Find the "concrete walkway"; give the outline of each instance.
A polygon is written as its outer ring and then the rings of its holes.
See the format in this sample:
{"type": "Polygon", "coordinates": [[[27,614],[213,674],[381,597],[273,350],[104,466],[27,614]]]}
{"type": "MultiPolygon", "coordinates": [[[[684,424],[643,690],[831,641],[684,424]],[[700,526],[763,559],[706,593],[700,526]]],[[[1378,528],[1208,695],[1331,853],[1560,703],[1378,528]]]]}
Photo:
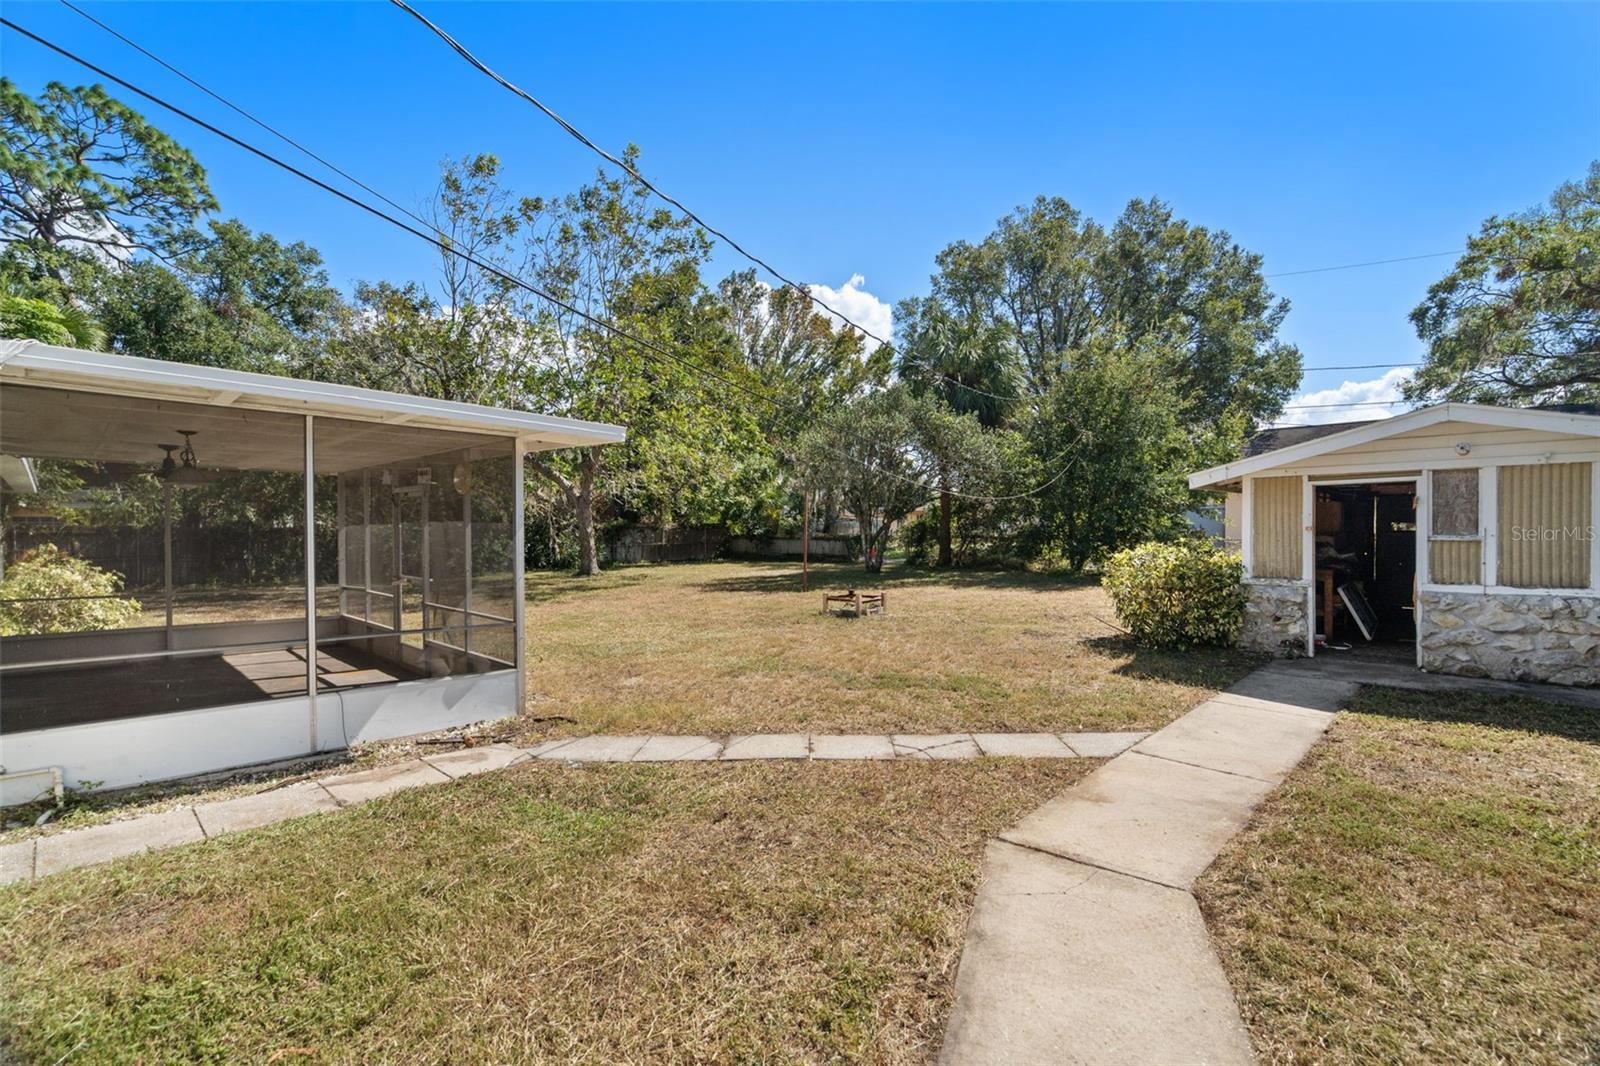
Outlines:
{"type": "Polygon", "coordinates": [[[486,745],[433,754],[369,770],[301,781],[241,796],[190,805],[80,829],[73,829],[0,846],[0,886],[151,850],[159,850],[302,816],[326,812],[402,790],[493,771],[535,759],[572,765],[586,763],[784,760],[944,760],[999,756],[1038,758],[1107,758],[1123,752],[1150,734],[1124,733],[1021,734],[863,735],[769,734],[727,736],[593,736],[553,740],[524,749],[506,745],[486,745]]]}
{"type": "Polygon", "coordinates": [[[1277,664],[1263,668],[1113,759],[990,843],[957,977],[956,1000],[940,1061],[951,1066],[1185,1063],[1241,1064],[1253,1062],[1252,1047],[1190,888],[1227,841],[1244,825],[1252,810],[1296,765],[1355,691],[1356,683],[1277,664]]]}

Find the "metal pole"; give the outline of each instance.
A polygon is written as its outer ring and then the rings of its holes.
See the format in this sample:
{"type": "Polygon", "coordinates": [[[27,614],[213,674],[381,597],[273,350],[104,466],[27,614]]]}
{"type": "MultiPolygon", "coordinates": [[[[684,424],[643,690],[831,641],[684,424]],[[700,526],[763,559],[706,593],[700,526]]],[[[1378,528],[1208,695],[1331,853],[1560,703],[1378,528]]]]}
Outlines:
{"type": "Polygon", "coordinates": [[[463,573],[464,581],[462,597],[463,620],[469,624],[462,632],[462,651],[470,656],[471,649],[470,623],[472,604],[473,563],[473,520],[471,470],[470,461],[464,460],[468,469],[467,488],[463,494],[463,573]]]}
{"type": "Polygon", "coordinates": [[[808,591],[810,522],[811,494],[807,488],[803,493],[802,561],[802,592],[808,591]]]}
{"type": "Polygon", "coordinates": [[[316,578],[315,534],[314,441],[313,416],[308,414],[305,418],[304,435],[304,541],[306,578],[307,670],[307,687],[309,716],[309,752],[315,754],[318,749],[317,692],[316,578]]]}
{"type": "Polygon", "coordinates": [[[364,613],[361,619],[369,624],[372,620],[372,523],[370,469],[363,469],[362,474],[362,494],[363,564],[364,613]]]}
{"type": "Polygon", "coordinates": [[[525,515],[524,454],[524,443],[519,438],[514,444],[513,469],[513,512],[511,516],[513,532],[513,590],[514,646],[512,658],[516,669],[517,683],[516,687],[517,703],[514,713],[520,715],[525,707],[527,679],[525,669],[525,626],[524,519],[525,515]]]}
{"type": "Polygon", "coordinates": [[[171,650],[173,646],[173,576],[171,508],[172,500],[172,487],[170,482],[164,482],[163,494],[164,544],[164,585],[165,627],[164,638],[166,650],[171,650]]]}

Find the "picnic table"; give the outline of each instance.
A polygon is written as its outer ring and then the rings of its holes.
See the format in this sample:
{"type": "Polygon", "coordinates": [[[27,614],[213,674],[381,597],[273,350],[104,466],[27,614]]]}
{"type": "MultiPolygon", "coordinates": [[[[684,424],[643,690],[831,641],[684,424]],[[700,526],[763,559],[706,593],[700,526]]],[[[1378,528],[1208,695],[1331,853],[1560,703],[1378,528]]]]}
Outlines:
{"type": "Polygon", "coordinates": [[[865,593],[853,589],[840,593],[825,593],[822,613],[828,613],[834,609],[836,605],[843,611],[853,613],[855,617],[886,612],[886,592],[865,593]]]}

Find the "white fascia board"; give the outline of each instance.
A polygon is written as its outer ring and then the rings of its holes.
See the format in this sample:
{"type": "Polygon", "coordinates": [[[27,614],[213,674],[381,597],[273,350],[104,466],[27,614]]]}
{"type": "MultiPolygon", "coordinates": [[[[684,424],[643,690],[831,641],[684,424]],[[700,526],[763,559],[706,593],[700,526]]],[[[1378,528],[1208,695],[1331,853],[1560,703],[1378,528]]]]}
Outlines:
{"type": "Polygon", "coordinates": [[[1277,467],[1289,466],[1299,461],[1357,446],[1443,422],[1453,421],[1504,428],[1530,429],[1581,436],[1600,437],[1600,417],[1566,412],[1455,403],[1446,403],[1425,408],[1211,468],[1190,475],[1188,481],[1190,489],[1203,489],[1277,467]]]}
{"type": "Polygon", "coordinates": [[[49,387],[74,388],[222,406],[274,410],[530,438],[543,448],[620,443],[627,431],[621,426],[392,393],[378,390],[81,350],[28,341],[0,340],[0,379],[49,387]]]}

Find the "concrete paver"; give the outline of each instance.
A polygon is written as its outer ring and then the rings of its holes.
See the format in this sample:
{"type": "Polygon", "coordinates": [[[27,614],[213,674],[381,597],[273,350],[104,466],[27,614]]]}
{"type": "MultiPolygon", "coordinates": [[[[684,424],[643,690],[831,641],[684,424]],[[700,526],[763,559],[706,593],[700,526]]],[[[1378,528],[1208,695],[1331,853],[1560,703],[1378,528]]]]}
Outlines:
{"type": "Polygon", "coordinates": [[[339,804],[322,785],[315,782],[301,782],[249,795],[196,805],[194,811],[205,834],[209,837],[270,824],[289,819],[338,809],[339,804]]]}
{"type": "Polygon", "coordinates": [[[103,862],[119,857],[204,840],[204,835],[191,807],[183,807],[134,818],[38,838],[35,860],[35,876],[42,877],[74,867],[103,862]]]}
{"type": "Polygon", "coordinates": [[[811,740],[811,758],[818,760],[879,760],[895,758],[894,747],[888,735],[812,735],[811,740]]]}
{"type": "Polygon", "coordinates": [[[712,737],[663,735],[650,737],[632,757],[633,762],[709,761],[717,759],[722,751],[722,743],[712,737]]]}
{"type": "Polygon", "coordinates": [[[1001,836],[1003,840],[1186,890],[1230,837],[1242,827],[1255,805],[1275,786],[1269,782],[1130,752],[1101,766],[1062,795],[1042,805],[1001,836]]]}
{"type": "Polygon", "coordinates": [[[26,840],[0,846],[0,885],[31,879],[33,872],[35,840],[26,840]]]}
{"type": "Polygon", "coordinates": [[[1143,732],[1088,732],[1080,733],[1061,734],[1061,739],[1079,756],[1090,758],[1109,758],[1119,755],[1150,734],[1143,732]]]}
{"type": "Polygon", "coordinates": [[[971,916],[956,982],[956,1001],[939,1061],[946,1066],[991,1066],[995,1064],[1125,1064],[1180,1063],[1251,1064],[1252,1049],[1194,899],[1189,893],[994,841],[985,856],[982,890],[971,916]]]}
{"type": "Polygon", "coordinates": [[[1075,758],[1075,753],[1055,735],[1046,733],[980,733],[972,735],[974,742],[985,756],[996,756],[1042,758],[1075,758]]]}
{"type": "Polygon", "coordinates": [[[521,749],[532,758],[541,758],[549,755],[558,749],[574,743],[579,738],[563,737],[547,740],[540,743],[521,749]]]}
{"type": "Polygon", "coordinates": [[[400,763],[351,774],[320,779],[319,783],[337,800],[344,804],[361,802],[405,789],[444,782],[450,779],[445,773],[430,766],[420,758],[400,763]]]}
{"type": "Polygon", "coordinates": [[[422,760],[453,779],[498,770],[528,759],[528,753],[510,745],[494,744],[467,747],[451,751],[424,755],[422,760]]]}
{"type": "Polygon", "coordinates": [[[809,737],[804,734],[763,734],[759,735],[737,735],[730,738],[721,756],[722,760],[780,759],[805,759],[809,752],[809,737]]]}
{"type": "Polygon", "coordinates": [[[1330,725],[1333,715],[1318,711],[1301,712],[1240,706],[1213,700],[1204,703],[1134,747],[1131,751],[1278,783],[1288,774],[1330,725]]]}
{"type": "Polygon", "coordinates": [[[540,759],[556,761],[596,762],[627,762],[640,750],[649,738],[645,736],[626,736],[594,735],[576,739],[570,743],[552,748],[538,755],[540,759]]]}
{"type": "Polygon", "coordinates": [[[974,758],[982,754],[970,733],[959,734],[923,735],[894,734],[891,738],[897,757],[904,758],[939,760],[974,758]]]}

